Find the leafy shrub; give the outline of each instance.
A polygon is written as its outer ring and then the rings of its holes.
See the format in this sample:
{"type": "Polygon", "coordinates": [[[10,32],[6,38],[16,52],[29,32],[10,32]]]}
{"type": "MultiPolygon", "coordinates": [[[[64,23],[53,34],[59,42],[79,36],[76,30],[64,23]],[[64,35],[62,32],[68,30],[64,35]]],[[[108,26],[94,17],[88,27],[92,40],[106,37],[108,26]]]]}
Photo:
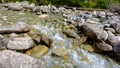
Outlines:
{"type": "MultiPolygon", "coordinates": [[[[72,6],[77,7],[90,8],[106,8],[110,2],[109,1],[109,0],[26,0],[26,1],[33,2],[39,4],[47,4],[60,5],[72,6]],[[86,3],[86,1],[87,1],[87,2],[86,3]]],[[[25,0],[3,0],[6,2],[14,2],[19,1],[23,1],[25,0]]],[[[120,0],[110,0],[111,2],[120,2],[120,0]]]]}
{"type": "Polygon", "coordinates": [[[97,3],[96,7],[103,8],[107,8],[107,6],[108,4],[106,0],[98,0],[97,3]]]}

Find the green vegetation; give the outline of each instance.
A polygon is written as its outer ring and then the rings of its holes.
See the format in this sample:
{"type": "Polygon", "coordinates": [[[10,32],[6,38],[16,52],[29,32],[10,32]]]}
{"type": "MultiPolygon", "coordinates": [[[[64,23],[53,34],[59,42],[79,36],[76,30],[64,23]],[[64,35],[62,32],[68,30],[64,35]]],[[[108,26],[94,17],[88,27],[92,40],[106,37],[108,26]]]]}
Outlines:
{"type": "MultiPolygon", "coordinates": [[[[117,2],[120,3],[120,0],[28,0],[26,1],[33,2],[39,4],[48,4],[59,5],[72,6],[86,8],[106,8],[109,4],[113,2],[117,2]]],[[[10,2],[8,1],[12,2],[21,1],[25,1],[23,0],[3,0],[6,2],[10,2]]]]}

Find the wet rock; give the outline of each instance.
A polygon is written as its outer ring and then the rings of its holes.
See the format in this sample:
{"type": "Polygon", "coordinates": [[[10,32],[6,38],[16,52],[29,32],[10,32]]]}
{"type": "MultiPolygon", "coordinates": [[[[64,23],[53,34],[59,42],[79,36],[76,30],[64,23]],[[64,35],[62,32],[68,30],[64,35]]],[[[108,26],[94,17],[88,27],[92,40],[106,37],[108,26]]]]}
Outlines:
{"type": "Polygon", "coordinates": [[[59,56],[63,57],[69,53],[67,49],[65,47],[59,46],[57,48],[53,49],[52,53],[58,56],[59,56]]]}
{"type": "Polygon", "coordinates": [[[89,19],[93,17],[91,12],[87,12],[84,14],[83,15],[85,19],[89,19]]]}
{"type": "Polygon", "coordinates": [[[104,18],[106,17],[106,13],[104,12],[99,12],[98,15],[99,17],[104,18]]]}
{"type": "Polygon", "coordinates": [[[120,42],[116,42],[118,43],[114,44],[113,48],[115,53],[120,60],[120,42]]]}
{"type": "Polygon", "coordinates": [[[80,48],[82,48],[91,52],[95,51],[93,50],[95,49],[91,46],[93,45],[88,44],[82,44],[81,43],[80,48]]]}
{"type": "Polygon", "coordinates": [[[19,35],[15,33],[11,33],[9,36],[10,38],[14,38],[19,36],[19,35]]]}
{"type": "Polygon", "coordinates": [[[118,42],[120,42],[120,36],[112,36],[108,38],[107,41],[109,44],[113,45],[117,43],[118,42]]]}
{"type": "Polygon", "coordinates": [[[19,23],[14,25],[0,26],[0,32],[1,34],[12,33],[19,33],[28,32],[30,29],[28,25],[27,24],[23,24],[19,23]]]}
{"type": "Polygon", "coordinates": [[[86,22],[89,23],[94,24],[98,24],[100,22],[99,19],[95,18],[89,18],[91,19],[86,19],[86,22]]]}
{"type": "Polygon", "coordinates": [[[95,40],[95,39],[98,40],[106,40],[108,36],[107,31],[106,33],[103,29],[103,26],[95,24],[85,24],[81,26],[81,30],[89,37],[95,40]]]}
{"type": "Polygon", "coordinates": [[[32,39],[34,40],[38,43],[42,42],[41,41],[41,37],[39,36],[35,37],[32,39]]]}
{"type": "Polygon", "coordinates": [[[45,43],[49,48],[50,46],[50,39],[44,34],[42,34],[41,37],[41,41],[45,43]]]}
{"type": "Polygon", "coordinates": [[[97,11],[93,11],[92,14],[93,16],[97,16],[97,11]]]}
{"type": "Polygon", "coordinates": [[[106,31],[112,31],[110,32],[115,33],[115,29],[111,28],[105,28],[106,31]]]}
{"type": "Polygon", "coordinates": [[[9,68],[7,67],[12,68],[22,68],[20,67],[25,68],[46,68],[45,64],[41,61],[28,56],[23,54],[8,50],[4,50],[0,52],[0,61],[1,59],[0,64],[0,68],[9,68]]]}
{"type": "Polygon", "coordinates": [[[40,11],[35,13],[38,15],[41,15],[43,13],[40,11]]]}
{"type": "Polygon", "coordinates": [[[111,12],[107,12],[106,15],[108,16],[112,16],[115,15],[111,12]]]}
{"type": "Polygon", "coordinates": [[[6,47],[10,39],[8,38],[9,39],[3,38],[5,39],[0,40],[0,45],[3,45],[1,46],[6,47]]]}
{"type": "Polygon", "coordinates": [[[103,22],[104,24],[103,24],[105,28],[109,28],[110,26],[110,24],[106,24],[107,23],[103,22]]]}
{"type": "Polygon", "coordinates": [[[79,37],[75,31],[76,30],[67,29],[62,32],[64,33],[69,37],[75,38],[79,38],[79,37]]]}
{"type": "Polygon", "coordinates": [[[111,24],[115,23],[119,21],[118,19],[112,19],[114,18],[110,19],[112,18],[109,19],[105,21],[102,22],[105,24],[109,24],[111,27],[111,24]]]}
{"type": "Polygon", "coordinates": [[[78,41],[80,40],[78,40],[77,39],[73,41],[72,45],[72,49],[77,50],[81,44],[82,43],[78,41]]]}
{"type": "Polygon", "coordinates": [[[35,42],[39,44],[41,42],[41,38],[40,34],[31,33],[31,35],[29,32],[28,34],[35,42]]]}
{"type": "Polygon", "coordinates": [[[115,36],[111,31],[107,31],[108,35],[108,37],[115,36]]]}
{"type": "Polygon", "coordinates": [[[40,12],[41,10],[40,11],[40,6],[36,6],[30,9],[34,12],[40,12]]]}
{"type": "Polygon", "coordinates": [[[112,51],[113,50],[112,46],[108,44],[103,41],[101,42],[96,42],[95,45],[100,51],[112,51]]]}
{"type": "Polygon", "coordinates": [[[25,50],[30,48],[33,47],[34,43],[32,39],[33,38],[27,37],[20,37],[18,38],[14,38],[10,40],[9,41],[7,45],[8,50],[9,49],[20,50],[25,50]]]}
{"type": "Polygon", "coordinates": [[[74,25],[68,25],[63,28],[63,33],[64,33],[69,37],[75,38],[79,38],[78,34],[76,33],[76,29],[74,25]]]}
{"type": "Polygon", "coordinates": [[[75,25],[76,24],[75,21],[71,20],[64,19],[67,23],[75,25]]]}
{"type": "Polygon", "coordinates": [[[0,34],[0,40],[4,39],[4,36],[0,34]]]}
{"type": "Polygon", "coordinates": [[[38,16],[40,17],[38,18],[45,18],[49,16],[48,14],[43,14],[38,16]]]}
{"type": "Polygon", "coordinates": [[[87,36],[83,36],[81,37],[80,38],[80,43],[82,44],[86,42],[87,40],[87,36]]]}
{"type": "Polygon", "coordinates": [[[111,24],[111,27],[113,27],[117,33],[120,33],[120,21],[117,23],[115,23],[111,24]]]}
{"type": "Polygon", "coordinates": [[[49,5],[48,6],[46,5],[42,6],[34,6],[36,7],[32,8],[33,12],[40,12],[44,14],[48,13],[54,10],[55,8],[56,10],[56,7],[49,5]]]}
{"type": "Polygon", "coordinates": [[[23,8],[20,4],[14,3],[8,3],[7,7],[9,8],[7,9],[18,11],[22,10],[23,8]]]}
{"type": "Polygon", "coordinates": [[[5,41],[4,39],[5,39],[3,35],[0,35],[0,50],[4,48],[5,48],[5,43],[4,45],[5,41]]]}
{"type": "Polygon", "coordinates": [[[29,6],[29,2],[28,1],[24,1],[19,4],[24,8],[30,7],[29,6]]]}
{"type": "Polygon", "coordinates": [[[22,35],[25,37],[30,37],[29,34],[26,33],[22,35]]]}
{"type": "Polygon", "coordinates": [[[31,56],[32,57],[39,59],[40,58],[49,50],[48,47],[47,47],[44,45],[39,45],[37,46],[36,46],[30,50],[27,51],[26,54],[31,56]]]}
{"type": "Polygon", "coordinates": [[[117,6],[117,4],[114,6],[110,6],[107,8],[113,12],[116,12],[120,14],[119,10],[120,11],[119,5],[120,7],[119,3],[117,6]]]}
{"type": "Polygon", "coordinates": [[[33,7],[30,9],[38,15],[41,15],[42,13],[40,6],[36,6],[34,7],[33,7]]]}

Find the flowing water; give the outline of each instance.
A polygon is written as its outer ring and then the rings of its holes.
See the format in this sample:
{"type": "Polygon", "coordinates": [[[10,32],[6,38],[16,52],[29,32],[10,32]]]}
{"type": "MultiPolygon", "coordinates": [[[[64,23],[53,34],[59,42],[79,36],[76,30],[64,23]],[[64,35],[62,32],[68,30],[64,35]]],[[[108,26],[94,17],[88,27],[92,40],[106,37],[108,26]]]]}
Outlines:
{"type": "Polygon", "coordinates": [[[20,22],[26,23],[30,25],[33,30],[33,32],[39,33],[40,32],[45,33],[47,36],[48,37],[52,39],[53,40],[51,46],[52,46],[49,50],[49,52],[44,55],[40,60],[44,61],[47,67],[48,68],[120,68],[120,65],[113,60],[108,57],[92,52],[90,52],[86,50],[79,48],[79,47],[75,49],[73,48],[73,44],[72,44],[75,39],[66,37],[63,33],[62,30],[62,29],[63,28],[59,27],[64,25],[67,24],[63,22],[63,19],[61,15],[59,14],[48,14],[48,17],[42,18],[38,16],[40,15],[35,15],[35,14],[30,12],[16,11],[10,11],[9,9],[9,11],[5,8],[1,8],[0,11],[0,23],[3,25],[12,24],[20,22]],[[67,56],[66,57],[68,58],[63,57],[59,57],[52,54],[53,49],[57,47],[60,46],[67,49],[69,52],[67,56]],[[59,26],[57,26],[58,23],[59,26]]]}

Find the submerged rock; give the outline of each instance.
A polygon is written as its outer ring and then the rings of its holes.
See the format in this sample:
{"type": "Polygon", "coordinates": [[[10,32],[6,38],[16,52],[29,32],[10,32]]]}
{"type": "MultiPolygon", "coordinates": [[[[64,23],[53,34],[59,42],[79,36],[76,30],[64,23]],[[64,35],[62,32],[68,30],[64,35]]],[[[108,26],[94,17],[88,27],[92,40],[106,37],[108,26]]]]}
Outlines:
{"type": "Polygon", "coordinates": [[[79,38],[79,37],[75,31],[76,30],[66,29],[62,32],[64,33],[69,37],[75,38],[79,38]]]}
{"type": "Polygon", "coordinates": [[[107,32],[106,32],[102,29],[104,28],[100,26],[102,25],[90,24],[85,24],[81,26],[82,31],[89,37],[95,40],[106,40],[108,36],[107,32]]]}
{"type": "Polygon", "coordinates": [[[18,50],[25,50],[30,48],[33,47],[34,43],[32,39],[33,38],[27,37],[21,37],[19,38],[14,38],[10,40],[9,41],[7,45],[8,50],[9,49],[18,50]]]}
{"type": "Polygon", "coordinates": [[[82,44],[81,43],[80,48],[82,48],[91,52],[95,51],[93,50],[95,49],[91,46],[93,45],[88,44],[82,44]]]}
{"type": "Polygon", "coordinates": [[[76,29],[74,25],[66,25],[68,26],[64,26],[63,29],[63,33],[64,33],[69,37],[75,38],[79,38],[79,36],[76,32],[76,29]]]}
{"type": "Polygon", "coordinates": [[[44,45],[39,45],[37,46],[36,46],[33,48],[27,51],[26,54],[38,59],[40,58],[49,50],[48,47],[47,47],[44,45]]]}
{"type": "Polygon", "coordinates": [[[57,48],[53,49],[52,53],[58,56],[59,56],[63,57],[69,53],[67,49],[65,47],[59,46],[57,48]]]}
{"type": "Polygon", "coordinates": [[[87,40],[87,36],[83,36],[81,37],[80,38],[80,43],[82,44],[86,42],[87,40]]]}
{"type": "Polygon", "coordinates": [[[9,68],[7,67],[12,68],[46,68],[45,64],[41,61],[28,56],[23,54],[8,50],[2,50],[4,51],[0,51],[0,68],[9,68]]]}

